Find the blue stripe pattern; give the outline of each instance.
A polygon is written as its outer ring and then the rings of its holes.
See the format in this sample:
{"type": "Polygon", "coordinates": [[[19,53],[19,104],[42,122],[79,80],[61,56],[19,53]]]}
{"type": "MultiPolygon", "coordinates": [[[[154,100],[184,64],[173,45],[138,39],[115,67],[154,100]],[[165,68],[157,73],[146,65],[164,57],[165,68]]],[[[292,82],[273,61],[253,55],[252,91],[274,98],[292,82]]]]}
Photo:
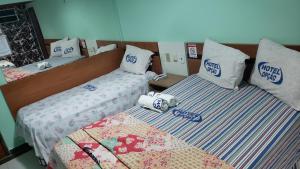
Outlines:
{"type": "Polygon", "coordinates": [[[172,112],[172,109],[165,113],[159,113],[136,106],[126,111],[137,118],[144,121],[185,141],[188,143],[215,155],[237,168],[292,168],[300,156],[300,133],[300,112],[298,112],[270,94],[259,88],[245,83],[241,85],[239,90],[231,90],[222,88],[210,82],[203,79],[196,75],[192,75],[170,88],[163,92],[169,94],[176,96],[182,103],[175,108],[195,113],[199,113],[202,117],[202,121],[198,123],[191,122],[187,119],[179,117],[175,117],[172,112]]]}

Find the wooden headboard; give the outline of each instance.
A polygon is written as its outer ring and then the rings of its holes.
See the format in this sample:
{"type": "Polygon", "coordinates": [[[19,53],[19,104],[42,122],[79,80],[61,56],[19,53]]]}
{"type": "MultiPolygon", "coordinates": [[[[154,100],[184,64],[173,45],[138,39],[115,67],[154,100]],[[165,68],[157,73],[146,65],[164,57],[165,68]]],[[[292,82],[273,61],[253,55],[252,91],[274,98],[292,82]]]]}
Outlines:
{"type": "MultiPolygon", "coordinates": [[[[47,58],[49,58],[50,54],[50,44],[53,42],[60,40],[61,39],[44,39],[44,44],[47,51],[47,58]]],[[[80,44],[79,44],[81,52],[81,55],[87,57],[89,56],[88,53],[87,49],[82,46],[82,40],[80,40],[80,44]]]]}

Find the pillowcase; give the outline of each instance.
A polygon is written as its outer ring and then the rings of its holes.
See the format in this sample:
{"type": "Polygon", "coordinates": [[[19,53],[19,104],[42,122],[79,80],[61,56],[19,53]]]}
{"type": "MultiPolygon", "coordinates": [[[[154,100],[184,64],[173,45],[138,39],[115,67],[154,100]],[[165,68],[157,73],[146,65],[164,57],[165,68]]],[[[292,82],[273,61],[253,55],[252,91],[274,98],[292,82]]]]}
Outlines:
{"type": "Polygon", "coordinates": [[[137,74],[145,74],[146,70],[148,69],[151,58],[151,54],[152,56],[154,53],[148,50],[142,49],[134,46],[128,45],[126,45],[126,51],[123,57],[123,59],[120,68],[125,71],[137,74]]]}
{"type": "Polygon", "coordinates": [[[72,39],[68,41],[63,42],[61,46],[62,46],[62,57],[77,57],[81,56],[81,54],[79,44],[79,39],[77,38],[73,38],[75,39],[72,39]]]}
{"type": "Polygon", "coordinates": [[[50,58],[53,57],[58,57],[62,56],[62,51],[61,44],[69,39],[67,38],[69,37],[65,37],[64,39],[54,42],[50,44],[50,58]]]}
{"type": "Polygon", "coordinates": [[[204,79],[208,80],[222,87],[230,89],[238,89],[238,86],[242,80],[244,72],[245,66],[245,60],[250,58],[249,56],[236,49],[220,44],[209,39],[206,39],[204,44],[202,60],[201,66],[198,75],[204,79]]]}
{"type": "Polygon", "coordinates": [[[293,50],[287,48],[281,45],[266,39],[262,39],[259,44],[255,65],[251,76],[250,83],[256,85],[261,88],[272,94],[276,97],[280,99],[298,111],[300,111],[300,78],[299,74],[300,70],[300,52],[293,50]]]}

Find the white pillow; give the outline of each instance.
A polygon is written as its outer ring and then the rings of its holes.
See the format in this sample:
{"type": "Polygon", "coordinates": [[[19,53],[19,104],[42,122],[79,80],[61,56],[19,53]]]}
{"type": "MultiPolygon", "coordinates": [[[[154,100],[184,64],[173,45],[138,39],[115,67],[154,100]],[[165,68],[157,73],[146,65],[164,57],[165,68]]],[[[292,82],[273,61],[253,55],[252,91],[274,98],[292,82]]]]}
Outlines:
{"type": "Polygon", "coordinates": [[[145,74],[145,73],[149,66],[149,63],[151,59],[151,55],[153,55],[153,52],[133,46],[129,45],[126,45],[126,51],[123,57],[123,59],[120,68],[125,71],[137,74],[145,74]]]}
{"type": "Polygon", "coordinates": [[[117,45],[115,44],[109,44],[111,45],[102,46],[96,50],[96,54],[99,54],[104,52],[111,51],[117,48],[117,45]]]}
{"type": "Polygon", "coordinates": [[[272,94],[286,103],[295,109],[300,111],[300,56],[300,52],[293,50],[287,48],[281,45],[266,39],[262,39],[259,44],[255,65],[251,76],[250,83],[254,84],[272,94]]]}
{"type": "Polygon", "coordinates": [[[50,44],[50,58],[53,57],[58,57],[62,56],[62,52],[61,43],[62,43],[68,40],[68,37],[65,37],[64,39],[54,42],[50,44]]]}
{"type": "Polygon", "coordinates": [[[222,87],[230,89],[238,89],[238,86],[242,80],[244,72],[245,66],[245,60],[250,58],[249,56],[236,49],[217,43],[209,39],[206,39],[204,44],[202,60],[201,66],[198,75],[203,78],[212,82],[222,87]]]}
{"type": "Polygon", "coordinates": [[[73,38],[75,39],[72,39],[68,41],[63,42],[61,46],[62,46],[62,57],[77,57],[81,56],[80,48],[79,43],[79,39],[77,38],[73,38]]]}

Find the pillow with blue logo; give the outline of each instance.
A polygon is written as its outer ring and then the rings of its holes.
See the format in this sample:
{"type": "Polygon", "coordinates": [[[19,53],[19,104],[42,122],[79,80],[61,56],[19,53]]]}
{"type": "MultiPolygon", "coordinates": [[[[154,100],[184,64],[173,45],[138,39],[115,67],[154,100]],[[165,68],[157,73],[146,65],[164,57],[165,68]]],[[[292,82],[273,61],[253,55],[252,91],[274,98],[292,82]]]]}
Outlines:
{"type": "Polygon", "coordinates": [[[62,56],[62,51],[61,44],[66,41],[68,41],[68,37],[65,37],[64,39],[54,42],[50,44],[50,57],[58,57],[62,56]]]}
{"type": "Polygon", "coordinates": [[[245,60],[250,58],[249,56],[238,50],[218,43],[213,41],[207,38],[204,43],[202,61],[198,75],[202,78],[212,82],[222,87],[229,89],[237,89],[242,80],[244,72],[245,66],[245,60]]]}
{"type": "Polygon", "coordinates": [[[255,65],[251,76],[250,83],[256,85],[261,88],[272,94],[276,97],[280,99],[295,109],[299,111],[300,109],[300,56],[300,52],[287,48],[282,45],[276,43],[267,39],[262,39],[259,44],[255,65]]]}
{"type": "Polygon", "coordinates": [[[80,48],[79,43],[79,39],[77,38],[73,38],[75,39],[72,39],[68,41],[66,41],[62,43],[62,57],[77,57],[81,56],[80,48]]]}
{"type": "Polygon", "coordinates": [[[151,60],[151,55],[153,55],[153,52],[148,50],[142,49],[134,46],[128,45],[126,45],[126,51],[123,57],[123,59],[120,68],[125,71],[137,74],[145,74],[150,64],[151,60]]]}

